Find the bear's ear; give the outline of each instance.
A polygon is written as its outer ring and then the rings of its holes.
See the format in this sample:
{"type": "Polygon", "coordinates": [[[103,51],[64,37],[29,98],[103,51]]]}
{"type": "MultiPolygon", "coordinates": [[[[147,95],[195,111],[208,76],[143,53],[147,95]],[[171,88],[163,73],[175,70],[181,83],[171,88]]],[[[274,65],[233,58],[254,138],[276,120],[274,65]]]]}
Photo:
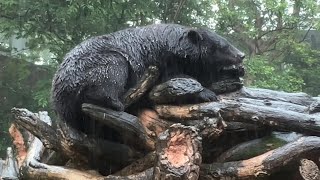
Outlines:
{"type": "Polygon", "coordinates": [[[203,38],[201,34],[196,30],[195,29],[191,29],[187,31],[187,36],[190,41],[195,44],[199,43],[199,41],[203,40],[203,38]]]}

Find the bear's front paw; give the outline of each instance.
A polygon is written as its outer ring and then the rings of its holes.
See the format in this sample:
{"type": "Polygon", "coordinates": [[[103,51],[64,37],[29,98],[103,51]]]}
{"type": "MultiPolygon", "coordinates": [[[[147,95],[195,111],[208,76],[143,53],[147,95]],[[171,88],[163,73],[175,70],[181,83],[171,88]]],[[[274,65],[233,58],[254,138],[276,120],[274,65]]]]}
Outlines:
{"type": "Polygon", "coordinates": [[[111,102],[112,109],[116,110],[117,111],[124,111],[125,110],[125,106],[124,105],[120,100],[116,99],[112,99],[111,102]]]}
{"type": "Polygon", "coordinates": [[[204,90],[199,93],[199,97],[201,101],[206,102],[218,101],[218,99],[215,93],[212,91],[208,89],[204,88],[204,90]]]}

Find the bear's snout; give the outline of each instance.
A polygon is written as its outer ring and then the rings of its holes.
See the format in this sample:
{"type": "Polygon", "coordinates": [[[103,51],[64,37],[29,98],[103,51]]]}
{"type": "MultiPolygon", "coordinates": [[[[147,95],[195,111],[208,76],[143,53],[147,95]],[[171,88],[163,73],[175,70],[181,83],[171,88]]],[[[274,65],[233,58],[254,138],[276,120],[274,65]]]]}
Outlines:
{"type": "Polygon", "coordinates": [[[241,52],[237,54],[237,58],[242,62],[245,57],[245,54],[242,52],[241,52]]]}

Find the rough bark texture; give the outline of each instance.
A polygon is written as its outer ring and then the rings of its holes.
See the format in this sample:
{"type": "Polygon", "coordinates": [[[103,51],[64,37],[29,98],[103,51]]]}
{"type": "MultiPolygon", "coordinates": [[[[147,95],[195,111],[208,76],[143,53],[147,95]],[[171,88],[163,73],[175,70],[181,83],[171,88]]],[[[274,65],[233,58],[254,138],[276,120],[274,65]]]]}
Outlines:
{"type": "Polygon", "coordinates": [[[151,141],[149,137],[146,133],[144,128],[141,123],[137,117],[132,115],[125,112],[114,111],[114,110],[103,108],[95,105],[89,104],[83,104],[82,107],[83,112],[92,117],[96,119],[109,127],[110,127],[121,132],[125,131],[127,133],[122,133],[125,142],[128,144],[132,145],[132,147],[136,147],[141,150],[147,147],[150,147],[147,149],[151,150],[153,146],[151,141]]]}
{"type": "Polygon", "coordinates": [[[289,143],[284,146],[268,152],[256,157],[247,160],[232,162],[221,163],[205,164],[201,166],[202,177],[205,179],[212,179],[225,177],[248,178],[252,178],[261,176],[265,176],[269,175],[284,166],[297,161],[298,159],[311,153],[315,153],[314,155],[320,156],[320,137],[310,136],[308,137],[303,137],[294,142],[289,143]]]}
{"type": "Polygon", "coordinates": [[[174,103],[178,101],[186,101],[186,100],[195,98],[204,89],[200,83],[195,80],[187,78],[173,78],[168,81],[156,86],[149,94],[150,99],[155,103],[157,104],[174,103]]]}
{"type": "Polygon", "coordinates": [[[251,104],[243,103],[237,103],[233,101],[229,100],[222,100],[224,101],[217,102],[205,103],[196,105],[176,106],[170,106],[160,105],[155,108],[161,118],[186,119],[200,119],[204,117],[217,117],[220,115],[226,121],[239,121],[247,123],[259,123],[263,125],[267,125],[275,129],[279,130],[294,131],[303,133],[311,135],[320,135],[320,116],[313,115],[280,109],[281,108],[274,108],[267,106],[260,106],[251,104]]]}
{"type": "Polygon", "coordinates": [[[155,167],[154,179],[189,179],[194,180],[198,179],[201,161],[201,154],[202,148],[201,143],[201,139],[197,132],[195,128],[189,127],[179,124],[174,124],[167,130],[160,135],[157,144],[156,148],[157,158],[157,163],[155,167]]]}
{"type": "Polygon", "coordinates": [[[140,156],[139,152],[134,151],[130,148],[128,146],[111,142],[97,139],[88,138],[83,134],[69,127],[65,124],[60,124],[60,127],[65,126],[66,127],[57,130],[40,119],[38,115],[29,111],[25,109],[19,109],[15,108],[12,110],[16,119],[16,123],[22,126],[28,130],[37,137],[43,142],[46,148],[52,149],[59,152],[72,159],[76,159],[84,162],[88,162],[88,155],[93,154],[97,156],[105,159],[119,165],[127,164],[140,156]]]}

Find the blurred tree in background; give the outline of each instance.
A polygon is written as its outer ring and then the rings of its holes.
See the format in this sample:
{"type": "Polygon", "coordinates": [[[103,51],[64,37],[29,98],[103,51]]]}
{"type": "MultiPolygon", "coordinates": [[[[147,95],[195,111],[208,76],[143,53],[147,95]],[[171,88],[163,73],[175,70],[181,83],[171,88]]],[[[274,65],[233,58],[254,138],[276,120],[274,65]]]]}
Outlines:
{"type": "Polygon", "coordinates": [[[27,108],[35,111],[44,110],[51,111],[49,98],[52,76],[57,66],[61,61],[65,53],[80,42],[89,37],[108,33],[128,27],[145,25],[155,23],[178,23],[191,26],[202,26],[212,28],[229,39],[238,47],[247,53],[247,58],[245,62],[247,69],[245,85],[287,91],[303,91],[313,95],[320,95],[320,47],[319,2],[311,0],[172,0],[64,0],[0,0],[0,37],[3,41],[0,45],[0,96],[1,100],[0,113],[0,158],[9,141],[7,131],[11,119],[10,110],[14,106],[27,108]],[[16,50],[14,44],[15,39],[26,39],[25,48],[16,50]]]}
{"type": "Polygon", "coordinates": [[[303,91],[313,95],[320,95],[320,87],[315,84],[319,82],[320,68],[320,32],[318,31],[320,27],[320,20],[319,1],[311,0],[228,0],[214,0],[214,4],[219,8],[213,14],[217,23],[216,30],[224,34],[240,44],[247,53],[247,62],[248,72],[246,78],[246,85],[278,90],[293,91],[303,91]]]}

